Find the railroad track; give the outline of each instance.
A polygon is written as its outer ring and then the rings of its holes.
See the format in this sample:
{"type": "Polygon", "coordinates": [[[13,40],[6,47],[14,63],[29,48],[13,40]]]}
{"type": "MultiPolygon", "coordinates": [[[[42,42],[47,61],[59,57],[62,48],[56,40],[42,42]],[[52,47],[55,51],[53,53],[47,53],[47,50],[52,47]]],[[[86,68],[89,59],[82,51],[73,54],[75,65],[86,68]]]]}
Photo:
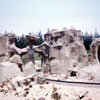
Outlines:
{"type": "Polygon", "coordinates": [[[38,77],[38,82],[39,84],[43,84],[47,81],[53,83],[58,83],[59,84],[60,83],[67,84],[80,85],[91,85],[92,87],[92,85],[96,86],[100,86],[100,83],[96,82],[86,82],[74,81],[70,81],[58,80],[46,78],[42,77],[38,77]]]}

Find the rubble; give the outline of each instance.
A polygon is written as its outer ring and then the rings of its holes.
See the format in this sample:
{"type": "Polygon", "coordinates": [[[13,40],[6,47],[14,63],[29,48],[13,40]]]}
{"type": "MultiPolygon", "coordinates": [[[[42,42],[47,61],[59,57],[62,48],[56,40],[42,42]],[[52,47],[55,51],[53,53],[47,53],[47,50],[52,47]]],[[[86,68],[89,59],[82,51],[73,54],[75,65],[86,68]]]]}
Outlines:
{"type": "MultiPolygon", "coordinates": [[[[21,100],[68,100],[72,99],[79,100],[85,99],[83,100],[99,100],[100,96],[100,90],[99,88],[100,86],[95,86],[95,88],[91,86],[79,86],[71,84],[70,85],[58,84],[51,84],[53,83],[38,85],[40,84],[35,85],[37,84],[34,85],[32,81],[30,84],[21,86],[19,87],[16,86],[14,82],[15,82],[14,80],[18,81],[18,77],[20,81],[24,80],[28,80],[30,76],[25,78],[23,78],[19,76],[16,77],[15,77],[10,80],[3,82],[5,83],[0,84],[0,87],[1,87],[0,90],[0,100],[1,100],[2,96],[3,98],[2,100],[6,97],[13,96],[9,99],[13,99],[13,97],[16,97],[16,99],[24,98],[21,100]],[[1,86],[3,85],[3,87],[1,86]]],[[[31,77],[33,77],[32,75],[31,77]]]]}

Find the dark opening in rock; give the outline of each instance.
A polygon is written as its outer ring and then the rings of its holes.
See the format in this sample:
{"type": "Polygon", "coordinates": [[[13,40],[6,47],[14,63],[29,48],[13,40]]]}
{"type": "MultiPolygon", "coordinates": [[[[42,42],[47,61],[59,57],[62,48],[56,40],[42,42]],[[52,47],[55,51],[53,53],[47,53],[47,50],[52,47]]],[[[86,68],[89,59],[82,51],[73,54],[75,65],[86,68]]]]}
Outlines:
{"type": "Polygon", "coordinates": [[[74,38],[75,37],[70,36],[70,43],[73,43],[75,41],[74,38]]]}
{"type": "Polygon", "coordinates": [[[18,64],[18,68],[19,67],[21,72],[23,72],[22,64],[18,64]]]}
{"type": "Polygon", "coordinates": [[[99,44],[97,54],[99,62],[100,64],[100,46],[99,44]]]}
{"type": "Polygon", "coordinates": [[[56,48],[59,50],[61,50],[62,46],[60,45],[59,44],[56,48]]]}
{"type": "Polygon", "coordinates": [[[50,61],[54,60],[56,58],[54,57],[50,57],[49,60],[50,61]]]}
{"type": "Polygon", "coordinates": [[[59,37],[55,37],[55,42],[57,42],[58,38],[59,37]]]}
{"type": "Polygon", "coordinates": [[[76,76],[76,73],[78,72],[72,71],[70,74],[71,78],[72,77],[76,76]]]}

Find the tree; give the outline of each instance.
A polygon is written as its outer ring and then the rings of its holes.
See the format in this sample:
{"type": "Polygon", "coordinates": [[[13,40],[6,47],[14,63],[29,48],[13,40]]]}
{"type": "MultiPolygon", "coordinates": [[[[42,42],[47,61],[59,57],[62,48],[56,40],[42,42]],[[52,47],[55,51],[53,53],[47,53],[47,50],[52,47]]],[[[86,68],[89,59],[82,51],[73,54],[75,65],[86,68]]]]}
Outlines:
{"type": "Polygon", "coordinates": [[[15,45],[19,48],[24,48],[29,45],[29,41],[27,40],[26,39],[24,35],[23,33],[23,35],[19,37],[18,35],[15,42],[15,45]]]}
{"type": "Polygon", "coordinates": [[[82,35],[84,43],[84,45],[86,49],[86,50],[90,50],[90,45],[92,42],[93,38],[92,34],[88,34],[88,32],[84,32],[86,33],[82,35]]]}
{"type": "Polygon", "coordinates": [[[95,36],[95,38],[99,38],[100,36],[99,35],[99,31],[98,33],[97,28],[95,28],[94,38],[95,36]]]}
{"type": "MultiPolygon", "coordinates": [[[[15,41],[15,45],[19,48],[24,48],[28,46],[29,46],[29,41],[25,38],[24,34],[21,36],[17,36],[16,40],[15,41]]],[[[41,32],[41,30],[38,34],[39,39],[40,37],[39,41],[37,41],[36,43],[32,43],[35,45],[39,45],[42,44],[44,40],[42,35],[41,32]]],[[[30,32],[29,34],[31,34],[30,32]]]]}
{"type": "Polygon", "coordinates": [[[89,36],[85,37],[83,37],[83,39],[86,50],[90,50],[90,45],[92,42],[92,38],[89,36]]]}
{"type": "Polygon", "coordinates": [[[39,45],[43,43],[44,41],[41,31],[40,31],[37,36],[39,37],[39,42],[38,40],[35,44],[34,42],[34,45],[39,45]]]}

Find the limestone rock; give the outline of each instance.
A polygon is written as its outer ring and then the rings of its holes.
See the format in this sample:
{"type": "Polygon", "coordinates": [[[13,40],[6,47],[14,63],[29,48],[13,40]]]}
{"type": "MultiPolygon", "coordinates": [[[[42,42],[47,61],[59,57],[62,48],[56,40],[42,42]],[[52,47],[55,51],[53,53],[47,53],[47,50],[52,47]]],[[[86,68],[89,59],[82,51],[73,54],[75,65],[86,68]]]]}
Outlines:
{"type": "Polygon", "coordinates": [[[23,71],[26,76],[29,75],[34,74],[32,73],[36,73],[35,66],[33,62],[29,61],[30,62],[26,63],[25,67],[24,65],[24,70],[23,71]]]}
{"type": "Polygon", "coordinates": [[[43,45],[45,46],[41,47],[44,51],[47,56],[43,56],[42,61],[42,70],[45,70],[43,71],[44,73],[46,68],[46,72],[54,73],[59,74],[63,73],[63,74],[67,75],[70,69],[72,69],[76,67],[80,69],[81,68],[88,65],[88,58],[87,53],[83,44],[82,36],[81,35],[81,31],[77,30],[73,30],[72,29],[68,30],[58,31],[57,30],[55,31],[51,31],[48,33],[44,35],[45,41],[46,43],[47,41],[48,45],[43,45]],[[47,65],[47,69],[46,67],[47,65]]]}
{"type": "Polygon", "coordinates": [[[0,63],[0,82],[5,81],[7,79],[11,78],[16,75],[18,74],[22,74],[21,73],[20,69],[19,69],[17,64],[9,62],[4,62],[0,63]]]}
{"type": "Polygon", "coordinates": [[[16,38],[15,34],[9,33],[5,34],[1,34],[0,37],[0,54],[4,54],[10,51],[8,50],[10,49],[9,46],[15,42],[15,36],[16,38]]]}
{"type": "Polygon", "coordinates": [[[91,43],[90,48],[89,60],[91,64],[99,64],[100,62],[100,38],[94,38],[93,42],[91,43]]]}
{"type": "Polygon", "coordinates": [[[8,61],[10,56],[7,54],[1,54],[0,57],[0,62],[3,62],[8,61]]]}
{"type": "Polygon", "coordinates": [[[11,45],[15,43],[15,36],[16,38],[15,34],[9,33],[5,34],[0,34],[0,62],[5,61],[7,61],[10,56],[10,53],[13,52],[13,49],[10,48],[11,45]]]}
{"type": "MultiPolygon", "coordinates": [[[[27,48],[21,49],[15,46],[15,39],[16,39],[16,35],[12,33],[0,34],[0,60],[2,62],[3,60],[6,61],[6,59],[5,59],[7,56],[10,56],[8,58],[14,55],[14,54],[16,54],[21,56],[27,53],[29,47],[26,47],[27,48]]],[[[7,60],[8,60],[8,59],[7,60]]]]}
{"type": "Polygon", "coordinates": [[[21,65],[23,64],[20,56],[15,54],[16,55],[14,55],[10,58],[10,62],[18,64],[22,64],[21,65]]]}
{"type": "Polygon", "coordinates": [[[100,70],[100,64],[96,64],[94,65],[90,65],[83,68],[79,70],[77,70],[78,74],[78,78],[85,79],[90,80],[88,81],[100,82],[100,72],[99,74],[100,70]]]}
{"type": "Polygon", "coordinates": [[[16,55],[14,55],[8,60],[11,61],[9,62],[16,63],[21,70],[22,71],[23,71],[22,64],[23,66],[22,60],[20,56],[15,54],[16,55]]]}

